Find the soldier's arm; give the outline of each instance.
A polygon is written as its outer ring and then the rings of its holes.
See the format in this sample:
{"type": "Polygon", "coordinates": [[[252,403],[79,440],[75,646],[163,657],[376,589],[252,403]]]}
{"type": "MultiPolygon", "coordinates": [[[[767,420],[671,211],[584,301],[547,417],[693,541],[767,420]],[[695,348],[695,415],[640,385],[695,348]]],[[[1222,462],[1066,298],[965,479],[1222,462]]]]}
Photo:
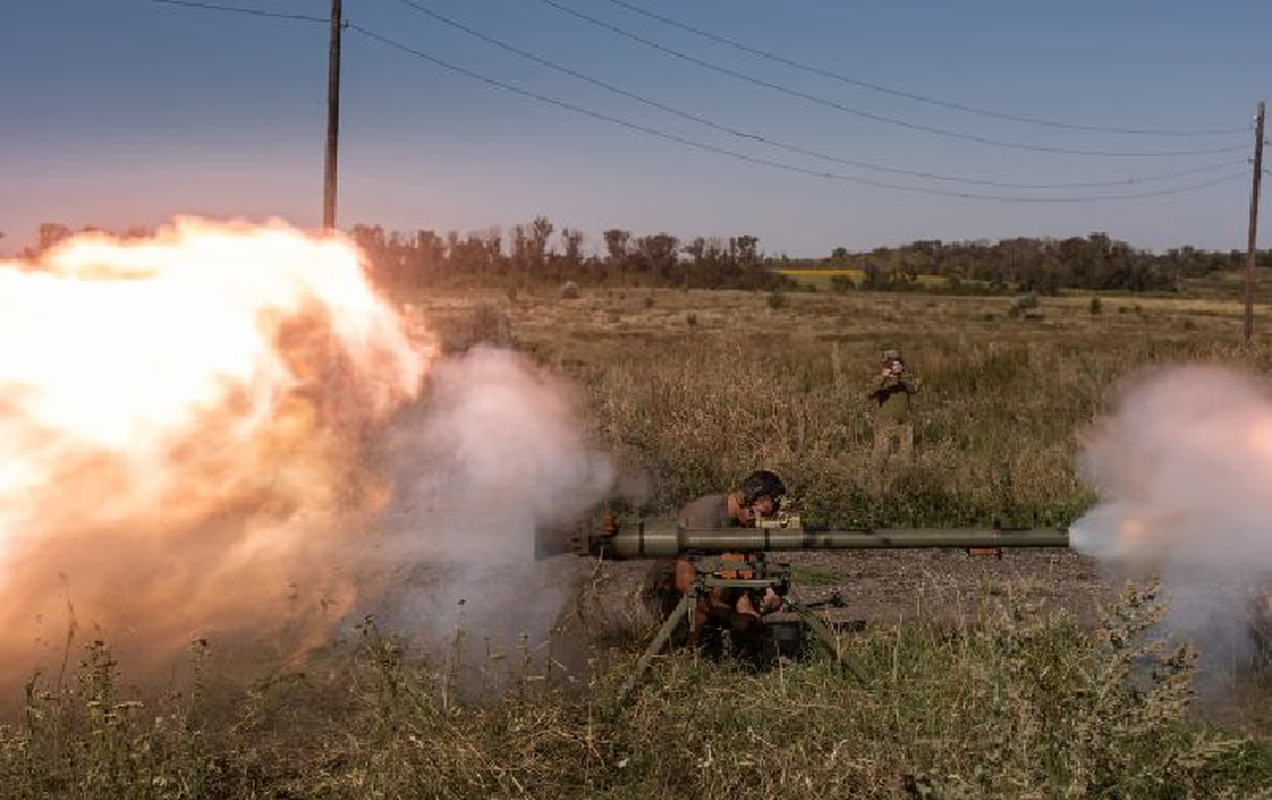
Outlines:
{"type": "Polygon", "coordinates": [[[875,378],[868,393],[868,397],[872,399],[884,393],[897,382],[896,377],[886,373],[875,378]]]}

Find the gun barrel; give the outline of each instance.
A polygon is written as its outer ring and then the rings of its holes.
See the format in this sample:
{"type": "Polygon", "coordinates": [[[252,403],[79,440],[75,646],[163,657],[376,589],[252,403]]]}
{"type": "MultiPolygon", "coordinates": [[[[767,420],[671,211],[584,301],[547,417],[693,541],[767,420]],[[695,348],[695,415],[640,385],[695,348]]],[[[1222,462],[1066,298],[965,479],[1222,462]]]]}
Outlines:
{"type": "Polygon", "coordinates": [[[577,542],[573,549],[577,552],[617,559],[670,558],[686,552],[709,553],[732,553],[851,549],[1052,547],[1059,548],[1069,547],[1069,532],[1055,528],[1023,529],[930,528],[859,530],[810,530],[802,528],[687,529],[672,525],[646,525],[630,530],[624,530],[614,534],[588,535],[585,542],[577,542]]]}

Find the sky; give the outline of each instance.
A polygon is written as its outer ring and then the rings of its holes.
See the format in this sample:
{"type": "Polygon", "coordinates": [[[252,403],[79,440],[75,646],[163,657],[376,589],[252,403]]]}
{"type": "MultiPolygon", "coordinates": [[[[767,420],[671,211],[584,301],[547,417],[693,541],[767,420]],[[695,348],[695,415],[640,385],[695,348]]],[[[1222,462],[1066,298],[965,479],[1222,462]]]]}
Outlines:
{"type": "MultiPolygon", "coordinates": [[[[838,246],[857,251],[922,239],[965,240],[1028,236],[1082,236],[1098,230],[1154,251],[1181,245],[1245,250],[1248,224],[1255,105],[1272,90],[1272,3],[1265,0],[1067,0],[1061,4],[1012,0],[849,2],[839,0],[343,0],[338,225],[379,224],[390,230],[481,231],[549,217],[557,227],[584,230],[586,250],[599,250],[605,228],[693,237],[756,235],[764,252],[799,257],[825,256],[838,246]],[[1223,131],[1198,136],[1095,131],[1062,126],[1180,132],[1223,131]]],[[[179,214],[262,221],[276,216],[305,229],[321,224],[330,0],[205,0],[258,14],[148,0],[7,0],[0,58],[0,256],[32,244],[41,221],[110,228],[153,227],[179,214]]],[[[1272,241],[1265,222],[1258,245],[1272,241]]]]}

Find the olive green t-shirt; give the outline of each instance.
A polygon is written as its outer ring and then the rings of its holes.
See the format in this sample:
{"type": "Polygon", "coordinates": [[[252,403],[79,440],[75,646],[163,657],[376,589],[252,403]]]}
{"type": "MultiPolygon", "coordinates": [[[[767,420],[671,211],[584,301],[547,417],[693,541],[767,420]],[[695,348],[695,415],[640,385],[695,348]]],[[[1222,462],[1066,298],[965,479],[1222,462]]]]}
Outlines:
{"type": "Polygon", "coordinates": [[[918,384],[912,377],[904,375],[898,377],[886,376],[878,380],[874,385],[870,395],[877,405],[877,416],[880,420],[891,423],[905,424],[910,422],[910,396],[918,392],[918,384]]]}

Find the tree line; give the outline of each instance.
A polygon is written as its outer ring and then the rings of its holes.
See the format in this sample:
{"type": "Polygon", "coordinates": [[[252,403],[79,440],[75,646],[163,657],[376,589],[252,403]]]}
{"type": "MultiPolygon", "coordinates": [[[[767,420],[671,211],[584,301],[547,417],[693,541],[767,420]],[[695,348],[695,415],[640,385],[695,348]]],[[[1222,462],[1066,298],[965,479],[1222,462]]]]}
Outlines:
{"type": "MultiPolygon", "coordinates": [[[[920,275],[940,275],[954,288],[964,282],[1050,294],[1064,288],[1097,290],[1150,291],[1177,291],[1184,280],[1203,277],[1215,272],[1243,268],[1247,260],[1244,250],[1208,251],[1185,245],[1157,253],[1133,247],[1100,231],[1084,237],[1054,238],[1019,237],[994,241],[943,242],[939,240],[919,240],[894,248],[883,247],[855,254],[840,246],[827,258],[805,263],[807,267],[854,269],[863,273],[859,283],[862,288],[901,289],[917,284],[920,275]]],[[[1272,267],[1272,250],[1257,253],[1257,266],[1272,267]]]]}
{"type": "Polygon", "coordinates": [[[387,232],[379,225],[355,225],[350,233],[371,262],[377,281],[396,290],[448,284],[483,285],[549,282],[633,286],[673,286],[691,288],[777,289],[794,283],[772,269],[773,261],[760,251],[758,237],[747,235],[724,238],[697,237],[686,241],[665,232],[640,236],[618,227],[604,230],[594,252],[584,253],[585,234],[577,228],[561,228],[559,232],[547,217],[539,216],[530,223],[511,226],[505,237],[498,228],[461,236],[454,231],[442,236],[429,229],[411,233],[387,232]]]}
{"type": "MultiPolygon", "coordinates": [[[[558,227],[544,215],[529,223],[514,225],[505,233],[496,228],[464,235],[422,229],[406,233],[368,224],[355,224],[348,232],[366,255],[373,279],[391,293],[440,286],[507,285],[574,282],[582,285],[647,286],[775,290],[798,285],[778,269],[817,269],[858,272],[855,280],[842,273],[831,278],[833,288],[877,290],[933,289],[921,276],[941,276],[945,292],[1030,291],[1046,294],[1066,289],[1141,291],[1176,291],[1184,280],[1245,266],[1245,251],[1209,251],[1185,245],[1154,254],[1098,231],[1085,237],[956,241],[916,240],[908,244],[855,253],[837,246],[828,257],[795,259],[764,254],[757,236],[700,237],[684,240],[665,232],[641,235],[619,228],[605,229],[588,253],[586,234],[578,228],[558,227]]],[[[24,250],[21,257],[34,258],[74,232],[58,222],[39,225],[37,246],[24,250]]],[[[1257,265],[1272,268],[1272,251],[1259,252],[1257,265]]],[[[146,236],[145,229],[131,228],[124,237],[146,236]]]]}

